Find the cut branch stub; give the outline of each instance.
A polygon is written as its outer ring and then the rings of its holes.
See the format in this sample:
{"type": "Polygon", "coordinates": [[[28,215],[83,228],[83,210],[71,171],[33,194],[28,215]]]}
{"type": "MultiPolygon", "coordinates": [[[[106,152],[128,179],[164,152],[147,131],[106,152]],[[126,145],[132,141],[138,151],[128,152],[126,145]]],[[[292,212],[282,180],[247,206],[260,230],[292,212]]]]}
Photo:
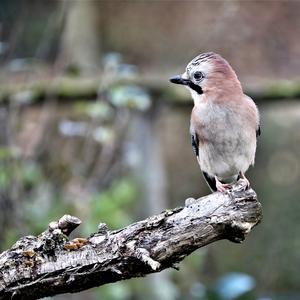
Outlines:
{"type": "Polygon", "coordinates": [[[192,198],[187,199],[185,207],[179,207],[172,210],[168,210],[144,220],[115,231],[108,231],[106,224],[100,222],[98,231],[86,239],[79,238],[69,241],[67,235],[78,226],[81,222],[78,218],[66,215],[58,221],[49,224],[49,229],[37,237],[31,236],[21,238],[12,248],[0,254],[0,299],[34,299],[63,293],[76,292],[104,284],[134,277],[140,277],[175,265],[195,250],[208,244],[221,239],[228,239],[235,242],[241,242],[254,226],[260,222],[262,216],[260,203],[257,201],[255,192],[251,189],[245,191],[241,190],[239,185],[235,185],[228,194],[215,193],[196,200],[192,198]]]}
{"type": "Polygon", "coordinates": [[[58,228],[61,229],[64,234],[68,235],[76,228],[81,224],[81,220],[79,218],[69,215],[64,215],[63,217],[59,219],[58,224],[58,228]]]}

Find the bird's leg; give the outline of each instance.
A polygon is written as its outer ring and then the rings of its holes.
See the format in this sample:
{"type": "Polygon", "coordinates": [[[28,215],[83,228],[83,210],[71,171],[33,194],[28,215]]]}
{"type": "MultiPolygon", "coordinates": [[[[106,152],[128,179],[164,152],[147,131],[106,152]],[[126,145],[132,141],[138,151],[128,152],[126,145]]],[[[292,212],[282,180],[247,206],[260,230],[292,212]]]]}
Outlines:
{"type": "Polygon", "coordinates": [[[229,184],[223,183],[218,180],[217,176],[215,176],[216,185],[217,191],[221,192],[222,193],[226,193],[231,187],[231,185],[229,184]]]}
{"type": "Polygon", "coordinates": [[[249,180],[245,177],[244,173],[240,171],[239,174],[239,176],[238,183],[241,184],[245,191],[246,190],[250,188],[250,184],[249,180]]]}

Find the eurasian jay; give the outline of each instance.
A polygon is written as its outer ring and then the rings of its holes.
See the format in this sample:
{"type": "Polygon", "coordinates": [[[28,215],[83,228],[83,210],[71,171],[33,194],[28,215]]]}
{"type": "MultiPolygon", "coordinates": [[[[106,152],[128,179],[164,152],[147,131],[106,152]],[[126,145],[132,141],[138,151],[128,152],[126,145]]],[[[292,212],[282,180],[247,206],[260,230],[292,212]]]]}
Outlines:
{"type": "Polygon", "coordinates": [[[239,181],[246,190],[250,185],[244,174],[250,166],[254,164],[256,148],[256,141],[257,137],[260,133],[259,116],[258,110],[254,102],[251,98],[244,94],[240,83],[234,71],[227,61],[219,55],[211,52],[201,54],[192,60],[187,66],[185,72],[181,75],[170,78],[172,83],[185,85],[190,92],[194,101],[194,107],[191,115],[190,130],[192,146],[203,174],[208,184],[212,191],[226,192],[230,188],[232,182],[239,181]]]}

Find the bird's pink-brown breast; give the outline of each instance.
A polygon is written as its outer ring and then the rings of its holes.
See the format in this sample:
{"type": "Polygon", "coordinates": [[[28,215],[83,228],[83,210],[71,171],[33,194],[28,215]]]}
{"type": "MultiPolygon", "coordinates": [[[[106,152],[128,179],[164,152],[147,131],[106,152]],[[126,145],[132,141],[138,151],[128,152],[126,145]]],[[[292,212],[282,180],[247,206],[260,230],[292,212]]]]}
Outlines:
{"type": "Polygon", "coordinates": [[[201,110],[196,106],[194,106],[194,107],[191,114],[191,131],[195,133],[199,144],[198,146],[200,146],[208,142],[209,141],[209,137],[207,135],[205,131],[205,128],[206,126],[202,120],[201,115],[201,110]]]}

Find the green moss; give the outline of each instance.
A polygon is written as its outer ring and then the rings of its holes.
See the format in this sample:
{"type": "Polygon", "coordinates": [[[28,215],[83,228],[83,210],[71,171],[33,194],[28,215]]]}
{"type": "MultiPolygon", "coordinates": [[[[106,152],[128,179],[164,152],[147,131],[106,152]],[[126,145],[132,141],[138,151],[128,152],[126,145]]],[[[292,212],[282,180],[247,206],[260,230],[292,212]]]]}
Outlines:
{"type": "Polygon", "coordinates": [[[300,96],[300,82],[298,81],[278,81],[280,82],[273,83],[265,88],[262,92],[260,96],[262,98],[266,98],[270,99],[270,98],[274,99],[281,98],[296,98],[300,96]]]}
{"type": "MultiPolygon", "coordinates": [[[[76,100],[80,98],[87,99],[96,99],[99,88],[101,85],[101,77],[86,78],[65,76],[56,78],[50,81],[49,80],[35,81],[30,84],[13,84],[0,86],[0,102],[15,100],[17,101],[25,99],[25,101],[30,103],[42,100],[51,95],[52,96],[62,99],[76,100]]],[[[148,91],[152,99],[157,99],[176,104],[188,104],[193,102],[187,90],[181,86],[169,85],[151,81],[144,80],[139,78],[135,80],[122,80],[109,84],[107,90],[112,91],[121,87],[123,88],[129,85],[134,85],[148,91]]],[[[256,91],[247,90],[244,92],[256,99],[275,99],[296,98],[300,98],[300,80],[293,81],[277,81],[273,83],[266,84],[256,91]]]]}
{"type": "Polygon", "coordinates": [[[81,71],[79,66],[75,64],[71,64],[67,66],[65,70],[65,74],[68,76],[73,77],[78,77],[80,75],[81,71]]]}
{"type": "Polygon", "coordinates": [[[86,80],[82,79],[80,80],[73,78],[63,77],[53,83],[50,89],[52,93],[58,97],[63,98],[74,98],[87,97],[91,96],[96,97],[99,84],[100,83],[96,80],[90,80],[86,79],[86,80]]]}

